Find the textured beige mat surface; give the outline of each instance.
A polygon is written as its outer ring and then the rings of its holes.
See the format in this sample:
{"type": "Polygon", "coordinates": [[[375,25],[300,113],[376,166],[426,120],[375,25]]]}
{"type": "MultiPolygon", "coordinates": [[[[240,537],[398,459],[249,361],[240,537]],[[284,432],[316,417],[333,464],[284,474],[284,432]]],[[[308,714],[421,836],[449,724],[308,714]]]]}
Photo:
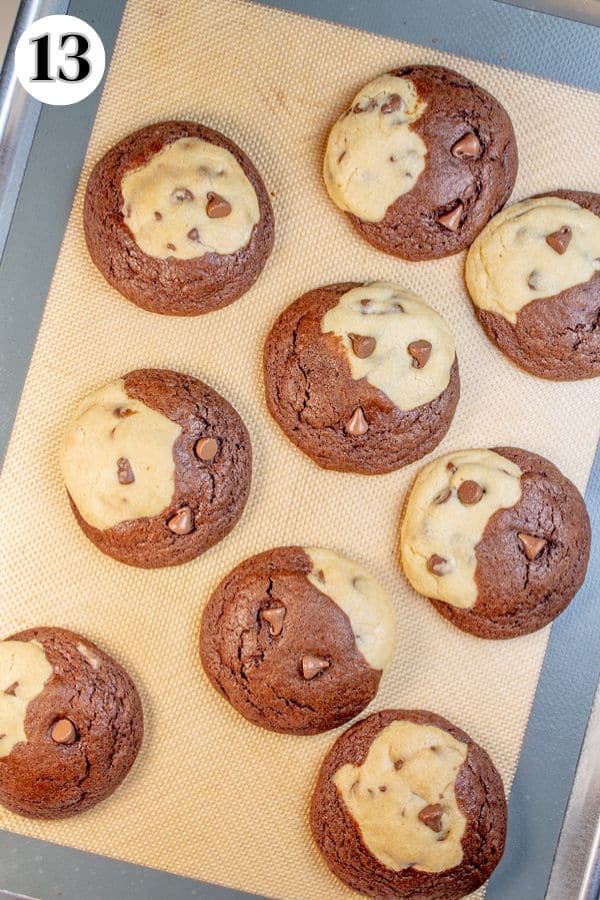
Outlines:
{"type": "Polygon", "coordinates": [[[202,607],[217,582],[242,558],[277,544],[328,545],[368,565],[390,590],[397,610],[398,630],[395,661],[372,708],[402,706],[430,708],[457,722],[489,750],[510,785],[549,631],[506,643],[478,641],[455,630],[409,589],[396,564],[398,516],[408,485],[419,465],[378,479],[323,472],[290,445],[267,415],[261,384],[261,347],[275,315],[301,292],[325,282],[385,278],[418,291],[445,316],[456,333],[463,391],[455,421],[438,452],[468,446],[519,445],[549,456],[583,490],[599,434],[598,382],[553,385],[520,373],[492,348],[475,323],[460,276],[464,257],[413,265],[383,255],[362,242],[327,198],[320,176],[323,141],[330,123],[364,82],[386,69],[412,62],[447,63],[496,94],[513,118],[522,162],[514,199],[561,185],[578,189],[598,188],[590,124],[600,116],[599,96],[415,46],[261,8],[243,0],[205,0],[168,4],[159,0],[129,0],[53,282],[0,485],[1,634],[44,622],[80,630],[115,656],[129,669],[141,692],[146,714],[146,741],[133,772],[113,798],[76,820],[37,824],[0,811],[0,827],[196,877],[278,897],[329,900],[348,895],[321,862],[307,829],[307,806],[318,763],[335,735],[301,738],[269,734],[246,723],[210,689],[197,660],[197,634],[202,607]],[[78,398],[112,378],[140,366],[169,366],[203,378],[235,404],[249,426],[255,453],[253,490],[241,523],[225,541],[191,564],[173,570],[135,571],[104,557],[85,539],[71,515],[60,480],[57,455],[62,429],[78,398]],[[251,155],[272,193],[277,229],[275,250],[256,288],[228,309],[195,319],[160,318],[136,308],[105,283],[86,254],[81,225],[83,186],[95,160],[126,133],[153,120],[191,117],[226,132],[251,155]]]}

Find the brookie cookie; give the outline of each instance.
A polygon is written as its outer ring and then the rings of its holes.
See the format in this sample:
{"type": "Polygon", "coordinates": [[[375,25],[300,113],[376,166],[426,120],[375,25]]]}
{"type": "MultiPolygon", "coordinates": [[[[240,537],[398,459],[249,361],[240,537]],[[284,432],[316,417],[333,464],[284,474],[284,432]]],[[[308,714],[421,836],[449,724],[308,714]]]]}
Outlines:
{"type": "Polygon", "coordinates": [[[569,191],[557,191],[551,194],[527,199],[509,207],[493,218],[471,247],[466,261],[465,278],[478,317],[489,338],[517,365],[536,376],[556,380],[584,379],[600,375],[600,194],[569,191]]]}
{"type": "Polygon", "coordinates": [[[283,547],[264,552],[242,562],[217,587],[206,606],[202,620],[200,642],[202,665],[213,686],[248,720],[266,729],[294,734],[313,734],[337,727],[361,712],[376,694],[383,671],[392,657],[394,634],[394,615],[390,600],[381,586],[360,566],[330,550],[317,548],[283,547]]]}
{"type": "Polygon", "coordinates": [[[509,638],[532,632],[548,624],[563,611],[584,581],[590,549],[590,522],[584,502],[576,487],[549,461],[533,453],[514,448],[498,448],[494,450],[464,450],[447,454],[426,465],[417,476],[407,501],[401,531],[401,561],[406,576],[414,589],[430,599],[438,612],[461,629],[483,638],[509,638]]]}
{"type": "Polygon", "coordinates": [[[196,123],[171,121],[154,124],[125,137],[97,163],[88,181],[84,206],[84,231],[91,258],[110,284],[133,302],[149,311],[171,315],[197,315],[226,306],[249,290],[259,276],[273,247],[274,221],[269,197],[260,175],[245,153],[223,134],[196,123]]]}
{"type": "Polygon", "coordinates": [[[0,641],[0,803],[18,814],[34,818],[62,818],[82,812],[109,796],[124,779],[134,762],[142,743],[143,717],[141,701],[134,685],[120,665],[85,638],[61,628],[34,628],[0,641]]]}
{"type": "Polygon", "coordinates": [[[329,868],[350,888],[370,897],[430,900],[455,900],[473,892],[489,878],[504,851],[507,811],[502,781],[488,754],[463,731],[433,713],[414,710],[384,710],[357,723],[338,738],[324,759],[313,796],[310,816],[313,835],[329,868]]]}
{"type": "Polygon", "coordinates": [[[460,74],[439,66],[409,66],[383,74],[362,89],[330,131],[324,162],[324,179],[330,198],[348,214],[355,229],[376,248],[408,260],[426,260],[448,256],[467,248],[489,220],[506,202],[514,185],[518,167],[517,148],[512,124],[504,108],[487,92],[460,74]]]}
{"type": "Polygon", "coordinates": [[[268,409],[290,440],[322,467],[366,474],[386,473],[413,462],[435,449],[448,430],[458,402],[460,387],[454,338],[442,317],[418,296],[392,283],[378,282],[370,284],[343,283],[318,288],[301,296],[280,315],[267,338],[264,354],[264,378],[268,409]]]}
{"type": "Polygon", "coordinates": [[[233,407],[212,388],[189,376],[165,370],[141,369],[130,373],[90,394],[80,403],[66,431],[62,445],[61,467],[72,508],[81,529],[101,551],[124,563],[145,568],[182,564],[196,557],[227,535],[240,518],[249,494],[251,478],[251,445],[246,427],[233,407]]]}

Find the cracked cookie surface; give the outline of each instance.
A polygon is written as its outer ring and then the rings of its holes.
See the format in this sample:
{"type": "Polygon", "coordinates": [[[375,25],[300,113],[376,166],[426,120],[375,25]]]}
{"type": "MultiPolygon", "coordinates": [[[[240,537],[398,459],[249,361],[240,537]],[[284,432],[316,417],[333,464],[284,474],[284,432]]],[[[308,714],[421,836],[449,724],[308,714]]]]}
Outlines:
{"type": "Polygon", "coordinates": [[[510,206],[491,222],[473,245],[467,257],[465,276],[477,316],[490,340],[512,361],[531,374],[553,380],[573,380],[600,376],[600,194],[558,190],[510,206]],[[521,272],[517,267],[516,260],[522,260],[521,272]],[[489,228],[491,240],[485,238],[489,228]]]}
{"type": "Polygon", "coordinates": [[[438,612],[458,627],[480,637],[493,639],[512,638],[537,630],[551,622],[565,609],[585,579],[591,540],[589,516],[579,491],[551,462],[538,455],[521,449],[501,447],[490,451],[456,451],[431,462],[419,473],[407,500],[401,532],[401,555],[404,572],[414,588],[428,597],[438,612]],[[491,462],[483,468],[482,459],[491,462]]]}
{"type": "Polygon", "coordinates": [[[313,836],[329,868],[348,886],[364,895],[380,898],[420,898],[424,900],[454,900],[472,892],[489,878],[504,850],[507,809],[501,778],[487,753],[463,731],[434,713],[416,710],[387,710],[370,715],[341,735],[328,752],[322,764],[311,804],[310,819],[313,836]]]}
{"type": "Polygon", "coordinates": [[[460,383],[453,338],[442,317],[416,295],[384,281],[370,284],[338,283],[309,291],[286,308],[275,322],[265,344],[263,364],[266,399],[269,410],[288,438],[323,468],[367,474],[382,474],[411,463],[433,450],[449,429],[459,397],[460,383]]]}
{"type": "Polygon", "coordinates": [[[168,370],[142,369],[130,373],[83,400],[65,434],[62,453],[62,468],[73,512],[84,533],[101,551],[123,563],[144,568],[178,565],[195,558],[228,534],[242,515],[250,490],[252,458],[250,439],[246,427],[235,409],[218,393],[196,378],[168,370]]]}
{"type": "Polygon", "coordinates": [[[316,548],[284,547],[266,551],[242,562],[216,588],[203,613],[200,636],[200,653],[203,667],[213,686],[234,708],[253,723],[269,730],[297,734],[313,734],[334,728],[358,714],[375,697],[382,674],[393,652],[394,618],[389,598],[372,576],[359,565],[331,551],[316,548]]]}
{"type": "Polygon", "coordinates": [[[269,196],[261,177],[250,159],[233,141],[216,131],[191,121],[172,121],[153,124],[125,137],[98,162],[89,177],[84,204],[84,232],[91,258],[109,283],[130,300],[148,311],[170,315],[197,315],[226,306],[247,292],[258,278],[270,254],[274,239],[274,218],[269,196]],[[176,155],[178,146],[187,149],[187,158],[176,155]]]}
{"type": "Polygon", "coordinates": [[[357,100],[332,128],[324,164],[330,194],[346,212],[358,233],[379,249],[405,259],[422,260],[445,257],[467,248],[492,216],[505,204],[514,186],[518,165],[517,148],[512,124],[502,105],[482,88],[457,72],[439,66],[409,66],[391,71],[363,89],[357,100]],[[386,154],[365,148],[354,132],[372,122],[371,140],[379,150],[385,145],[386,154]],[[386,187],[386,203],[374,212],[371,194],[386,187]],[[354,194],[361,198],[367,184],[369,203],[360,215],[354,194]],[[405,146],[394,148],[395,133],[407,132],[405,146]],[[354,193],[349,193],[344,167],[352,166],[349,184],[354,193]],[[345,197],[339,201],[339,184],[345,184],[345,197]],[[393,86],[395,81],[410,86],[403,91],[393,86]],[[391,178],[400,165],[399,178],[391,178]]]}
{"type": "Polygon", "coordinates": [[[62,818],[84,811],[110,795],[124,779],[134,762],[143,739],[143,715],[141,702],[134,684],[119,664],[84,637],[60,628],[35,628],[16,634],[0,643],[0,750],[0,803],[18,814],[35,818],[62,818]],[[23,728],[6,754],[3,750],[7,732],[13,732],[17,717],[23,728]],[[35,691],[30,688],[37,677],[35,691]]]}

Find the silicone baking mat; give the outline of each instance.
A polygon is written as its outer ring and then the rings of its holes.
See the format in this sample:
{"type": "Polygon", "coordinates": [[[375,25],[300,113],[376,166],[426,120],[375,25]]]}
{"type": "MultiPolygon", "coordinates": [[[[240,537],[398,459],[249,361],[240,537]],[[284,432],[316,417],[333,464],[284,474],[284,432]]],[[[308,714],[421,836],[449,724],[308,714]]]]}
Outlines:
{"type": "Polygon", "coordinates": [[[146,714],[146,743],[133,772],[112,799],[81,818],[61,823],[31,823],[1,811],[1,827],[146,865],[277,897],[334,898],[348,894],[323,866],[307,831],[307,805],[319,761],[336,734],[304,739],[268,734],[246,723],[213,693],[202,673],[196,651],[200,611],[211,590],[229,569],[248,555],[281,543],[326,544],[368,565],[388,587],[397,608],[398,630],[395,662],[371,708],[393,705],[429,707],[458,722],[489,750],[510,786],[543,658],[549,630],[509,643],[481,642],[456,631],[406,586],[396,562],[398,516],[406,489],[419,464],[392,475],[372,479],[320,471],[285,440],[265,411],[260,374],[261,345],[276,314],[299,293],[318,284],[348,279],[390,278],[416,290],[444,314],[456,333],[463,386],[457,417],[440,450],[512,442],[549,456],[583,489],[591,466],[599,430],[595,382],[561,385],[541,382],[515,370],[488,343],[475,324],[461,280],[463,257],[416,265],[388,258],[362,243],[328,201],[319,175],[323,144],[328,127],[362,83],[387,68],[415,61],[453,65],[494,93],[512,115],[522,164],[513,199],[562,184],[582,190],[597,187],[590,126],[600,115],[600,98],[591,93],[405,43],[288,15],[239,0],[206,0],[168,6],[158,0],[129,0],[52,285],[0,483],[0,515],[13,525],[1,533],[3,633],[42,622],[81,630],[127,665],[143,696],[146,714]],[[178,569],[150,573],[129,569],[101,556],[84,538],[71,517],[59,478],[57,452],[63,426],[78,398],[114,376],[143,365],[173,367],[203,378],[232,401],[249,425],[255,453],[253,492],[245,515],[231,536],[197,561],[178,569]],[[252,156],[272,193],[277,225],[276,250],[254,290],[226,310],[193,320],[158,318],[135,308],[106,285],[87,257],[81,230],[82,193],[91,166],[105,150],[126,133],[155,119],[193,117],[227,133],[252,156]]]}

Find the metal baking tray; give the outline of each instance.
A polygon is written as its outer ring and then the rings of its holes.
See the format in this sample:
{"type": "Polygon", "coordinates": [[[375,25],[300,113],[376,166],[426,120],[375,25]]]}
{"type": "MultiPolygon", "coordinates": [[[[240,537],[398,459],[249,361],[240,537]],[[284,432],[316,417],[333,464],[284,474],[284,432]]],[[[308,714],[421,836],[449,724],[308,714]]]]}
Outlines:
{"type": "MultiPolygon", "coordinates": [[[[600,451],[598,447],[585,494],[594,532],[591,561],[581,601],[564,613],[552,628],[510,796],[508,841],[504,859],[488,883],[487,900],[596,900],[600,897],[600,700],[597,691],[600,662],[600,602],[600,555],[600,451]]],[[[70,13],[91,23],[104,41],[108,69],[126,0],[22,0],[0,80],[0,455],[4,456],[102,89],[73,107],[46,107],[29,97],[16,81],[13,66],[14,45],[27,23],[47,14],[70,13]]],[[[281,8],[569,83],[600,92],[600,0],[263,0],[263,5],[281,8]]],[[[231,898],[251,895],[0,830],[0,896],[68,900],[183,900],[189,898],[231,898]]]]}

